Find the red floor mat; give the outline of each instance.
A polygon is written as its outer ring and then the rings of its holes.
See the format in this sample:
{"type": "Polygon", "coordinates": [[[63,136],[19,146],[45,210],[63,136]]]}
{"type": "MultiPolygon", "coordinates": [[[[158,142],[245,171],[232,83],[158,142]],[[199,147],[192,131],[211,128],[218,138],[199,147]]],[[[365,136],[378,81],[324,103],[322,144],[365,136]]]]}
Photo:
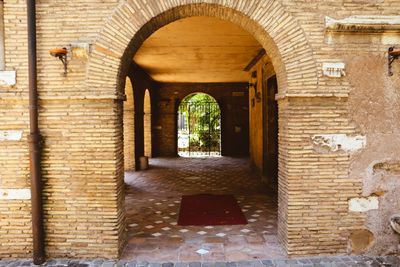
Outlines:
{"type": "Polygon", "coordinates": [[[232,195],[223,195],[201,194],[196,195],[187,195],[182,197],[178,221],[178,225],[183,226],[187,226],[191,225],[195,226],[218,225],[230,225],[247,224],[247,220],[244,215],[234,196],[232,195]]]}

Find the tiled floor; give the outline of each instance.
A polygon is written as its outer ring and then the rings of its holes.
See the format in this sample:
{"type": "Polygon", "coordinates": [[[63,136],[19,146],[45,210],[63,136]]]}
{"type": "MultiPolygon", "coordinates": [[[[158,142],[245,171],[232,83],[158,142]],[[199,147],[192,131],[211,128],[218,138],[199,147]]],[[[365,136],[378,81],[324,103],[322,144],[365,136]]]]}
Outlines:
{"type": "MultiPolygon", "coordinates": [[[[128,260],[130,261],[122,260],[118,261],[114,260],[94,259],[90,260],[84,259],[50,259],[44,264],[41,266],[64,267],[400,267],[400,257],[392,256],[377,257],[361,256],[337,256],[335,257],[316,257],[292,259],[264,260],[217,262],[204,262],[176,263],[170,262],[158,263],[142,261],[128,260]]],[[[32,260],[24,259],[0,260],[0,267],[38,266],[32,263],[32,260]]]]}
{"type": "Polygon", "coordinates": [[[212,158],[166,158],[150,160],[150,169],[145,171],[126,173],[125,179],[127,186],[126,204],[128,240],[128,244],[122,258],[126,260],[133,260],[159,262],[227,261],[248,260],[264,258],[284,258],[285,255],[277,240],[277,208],[276,195],[263,184],[257,174],[253,172],[247,159],[219,157],[212,158]],[[245,225],[223,226],[194,226],[184,227],[176,225],[178,216],[181,196],[200,193],[234,194],[249,222],[245,225]]]}

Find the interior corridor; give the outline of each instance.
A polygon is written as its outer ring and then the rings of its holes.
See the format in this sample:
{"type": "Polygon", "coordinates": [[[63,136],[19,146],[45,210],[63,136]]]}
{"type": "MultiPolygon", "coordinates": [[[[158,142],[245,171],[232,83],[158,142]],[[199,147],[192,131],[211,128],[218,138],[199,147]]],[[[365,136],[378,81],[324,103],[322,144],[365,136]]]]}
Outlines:
{"type": "Polygon", "coordinates": [[[126,192],[126,205],[128,243],[122,258],[127,260],[150,261],[155,262],[228,261],[247,260],[265,258],[284,258],[285,254],[277,239],[277,195],[261,182],[261,177],[253,171],[249,160],[243,158],[213,157],[211,158],[155,158],[150,160],[150,169],[144,171],[130,172],[125,172],[126,192]],[[223,194],[231,194],[235,196],[248,221],[248,225],[196,226],[177,226],[181,196],[200,193],[223,194]]]}

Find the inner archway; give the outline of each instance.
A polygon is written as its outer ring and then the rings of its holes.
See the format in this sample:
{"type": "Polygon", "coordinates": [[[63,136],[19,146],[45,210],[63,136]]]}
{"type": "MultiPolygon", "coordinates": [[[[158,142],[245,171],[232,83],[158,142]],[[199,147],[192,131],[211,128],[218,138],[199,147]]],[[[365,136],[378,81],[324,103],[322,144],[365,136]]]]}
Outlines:
{"type": "Polygon", "coordinates": [[[185,157],[221,156],[221,112],[217,101],[210,95],[202,93],[197,93],[186,96],[179,105],[178,112],[178,155],[185,157]]]}

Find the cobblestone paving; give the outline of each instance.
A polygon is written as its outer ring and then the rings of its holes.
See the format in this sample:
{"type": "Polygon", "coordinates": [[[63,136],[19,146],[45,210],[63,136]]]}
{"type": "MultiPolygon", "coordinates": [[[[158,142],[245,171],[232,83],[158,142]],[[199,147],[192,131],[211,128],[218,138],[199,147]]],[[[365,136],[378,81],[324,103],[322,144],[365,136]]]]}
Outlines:
{"type": "Polygon", "coordinates": [[[261,178],[253,171],[248,160],[244,159],[220,157],[210,158],[168,158],[154,159],[150,160],[151,168],[145,171],[127,173],[125,179],[127,186],[126,205],[128,244],[122,257],[126,260],[156,261],[161,262],[223,261],[248,260],[261,259],[267,256],[271,258],[284,258],[285,254],[277,239],[277,206],[276,195],[261,182],[261,178]],[[248,225],[202,226],[177,226],[181,196],[201,193],[232,194],[236,197],[248,221],[248,225]]]}
{"type": "MultiPolygon", "coordinates": [[[[342,257],[318,257],[294,259],[264,260],[227,262],[202,262],[174,263],[170,262],[162,263],[155,263],[131,261],[87,260],[68,260],[64,259],[60,260],[50,260],[42,266],[55,266],[60,267],[64,266],[73,267],[93,267],[97,266],[106,267],[120,267],[124,266],[129,267],[254,267],[259,267],[263,266],[270,267],[339,267],[396,267],[400,266],[400,258],[394,256],[378,257],[356,256],[346,256],[342,257]]],[[[0,267],[34,266],[31,260],[14,260],[10,261],[4,260],[0,260],[0,267]]]]}

